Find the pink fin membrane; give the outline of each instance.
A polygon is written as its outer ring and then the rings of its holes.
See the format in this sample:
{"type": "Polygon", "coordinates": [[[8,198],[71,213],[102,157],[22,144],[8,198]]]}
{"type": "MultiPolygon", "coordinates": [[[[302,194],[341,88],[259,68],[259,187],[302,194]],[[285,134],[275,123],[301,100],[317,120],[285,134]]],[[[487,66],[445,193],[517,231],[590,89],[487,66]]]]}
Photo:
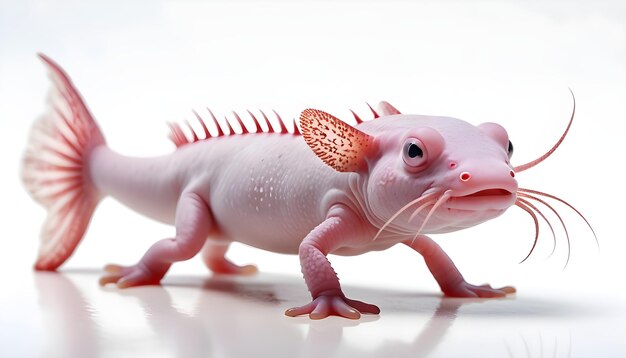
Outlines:
{"type": "Polygon", "coordinates": [[[87,177],[86,162],[89,152],[96,146],[104,144],[104,138],[79,94],[68,77],[58,65],[41,53],[40,57],[48,68],[53,85],[49,95],[49,108],[34,124],[31,130],[28,145],[23,159],[22,170],[22,181],[33,198],[48,210],[47,218],[42,228],[40,249],[35,266],[36,270],[54,270],[70,256],[82,238],[99,200],[99,195],[87,177]]]}

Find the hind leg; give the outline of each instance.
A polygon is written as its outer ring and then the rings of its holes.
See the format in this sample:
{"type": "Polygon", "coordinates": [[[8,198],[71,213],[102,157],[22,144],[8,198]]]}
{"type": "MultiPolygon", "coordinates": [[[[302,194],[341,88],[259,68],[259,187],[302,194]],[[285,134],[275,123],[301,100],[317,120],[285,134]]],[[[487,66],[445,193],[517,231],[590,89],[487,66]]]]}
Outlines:
{"type": "Polygon", "coordinates": [[[120,288],[144,285],[158,284],[169,268],[175,262],[190,259],[199,252],[209,233],[213,220],[208,206],[202,198],[193,192],[188,192],[181,195],[177,207],[175,222],[177,236],[173,239],[164,239],[154,244],[136,265],[126,267],[117,265],[108,265],[104,268],[108,273],[100,279],[100,284],[105,285],[109,283],[115,283],[120,288]]]}
{"type": "Polygon", "coordinates": [[[226,258],[225,255],[230,245],[230,242],[224,242],[206,241],[202,250],[202,258],[204,262],[211,271],[217,274],[224,274],[247,275],[255,274],[258,270],[256,266],[252,265],[238,266],[226,258]]]}

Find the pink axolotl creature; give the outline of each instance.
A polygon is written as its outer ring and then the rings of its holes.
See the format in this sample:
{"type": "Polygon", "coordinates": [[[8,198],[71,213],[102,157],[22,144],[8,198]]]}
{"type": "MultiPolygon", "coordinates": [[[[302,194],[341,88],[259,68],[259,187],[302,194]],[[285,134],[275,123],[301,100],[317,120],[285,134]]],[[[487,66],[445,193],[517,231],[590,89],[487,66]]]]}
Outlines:
{"type": "Polygon", "coordinates": [[[176,226],[176,237],[155,242],[136,265],[130,266],[107,265],[99,284],[115,284],[120,288],[159,283],[174,262],[190,259],[200,252],[206,265],[215,273],[248,274],[256,272],[255,266],[237,266],[224,256],[233,240],[268,251],[299,255],[304,278],[312,297],[311,303],[285,311],[288,316],[308,314],[313,320],[335,315],[356,319],[363,313],[378,314],[379,307],[345,297],[327,254],[356,255],[402,243],[420,253],[445,295],[456,297],[500,297],[516,292],[513,287],[492,288],[488,285],[478,286],[467,283],[445,252],[426,235],[450,232],[471,227],[499,216],[514,204],[531,214],[538,232],[537,213],[546,218],[531,201],[544,204],[556,213],[540,196],[563,201],[551,195],[518,187],[514,174],[540,163],[557,148],[570,128],[574,115],[561,139],[548,153],[529,163],[514,168],[510,163],[513,147],[504,128],[494,122],[475,126],[458,119],[444,117],[404,115],[385,101],[380,104],[381,117],[373,110],[376,120],[363,122],[355,114],[358,124],[353,127],[327,113],[312,109],[304,109],[294,133],[288,133],[282,120],[277,116],[281,128],[275,131],[262,113],[270,132],[263,132],[253,113],[249,113],[257,126],[256,133],[249,133],[236,113],[244,134],[235,134],[227,120],[228,132],[212,117],[219,134],[212,136],[201,116],[197,118],[204,129],[205,139],[190,127],[192,138],[177,125],[172,125],[172,139],[178,148],[172,154],[151,158],[129,158],[116,153],[107,147],[103,136],[81,97],[64,71],[48,57],[39,55],[49,69],[53,85],[48,110],[33,126],[23,163],[23,181],[33,198],[49,211],[43,227],[39,255],[35,266],[36,270],[55,270],[72,254],[82,237],[99,201],[107,195],[153,219],[176,226]]]}

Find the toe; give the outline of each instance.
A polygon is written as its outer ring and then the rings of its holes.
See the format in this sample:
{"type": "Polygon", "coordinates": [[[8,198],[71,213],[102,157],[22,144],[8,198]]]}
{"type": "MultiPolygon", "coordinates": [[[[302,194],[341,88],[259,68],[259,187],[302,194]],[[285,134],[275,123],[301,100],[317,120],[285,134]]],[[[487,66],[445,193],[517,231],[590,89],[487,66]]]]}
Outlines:
{"type": "Polygon", "coordinates": [[[126,288],[143,285],[155,285],[159,283],[161,277],[156,277],[149,273],[147,273],[141,270],[134,270],[134,271],[122,277],[117,283],[118,288],[126,288]]]}
{"type": "Polygon", "coordinates": [[[479,286],[475,292],[477,293],[479,297],[487,298],[491,298],[504,297],[509,294],[515,293],[516,291],[514,287],[508,286],[503,287],[499,288],[493,288],[489,285],[482,285],[484,286],[479,286]]]}
{"type": "Polygon", "coordinates": [[[106,275],[102,276],[99,280],[99,284],[100,286],[104,286],[111,283],[115,284],[116,283],[120,280],[121,276],[119,275],[113,274],[109,274],[111,275],[106,275]]]}
{"type": "Polygon", "coordinates": [[[114,264],[108,264],[104,266],[104,271],[111,274],[117,274],[122,272],[124,268],[125,267],[120,265],[114,264]]]}
{"type": "Polygon", "coordinates": [[[233,263],[224,259],[219,261],[216,260],[208,262],[207,264],[210,270],[217,274],[234,275],[251,275],[256,273],[259,271],[255,265],[248,265],[240,266],[233,263]]]}
{"type": "Polygon", "coordinates": [[[494,298],[507,296],[505,292],[493,289],[478,289],[475,291],[479,298],[494,298]]]}
{"type": "Polygon", "coordinates": [[[462,282],[454,287],[449,287],[444,290],[444,295],[451,297],[465,297],[472,298],[470,297],[489,298],[497,298],[504,297],[508,294],[514,293],[516,292],[515,288],[510,286],[506,286],[501,288],[493,288],[490,284],[485,284],[478,286],[472,285],[466,282],[462,282]]]}
{"type": "Polygon", "coordinates": [[[499,289],[507,294],[517,293],[515,287],[510,286],[506,286],[499,289]]]}
{"type": "Polygon", "coordinates": [[[245,265],[240,268],[240,273],[243,275],[253,275],[259,272],[257,266],[253,265],[245,265]]]}
{"type": "Polygon", "coordinates": [[[314,306],[314,302],[310,302],[309,304],[303,306],[291,308],[285,311],[285,315],[289,316],[290,317],[296,317],[301,315],[308,314],[312,311],[314,306]]]}
{"type": "Polygon", "coordinates": [[[379,314],[380,312],[380,308],[375,305],[356,300],[346,299],[347,303],[361,313],[372,314],[379,314]]]}
{"type": "Polygon", "coordinates": [[[358,319],[362,316],[357,310],[346,303],[345,301],[338,297],[332,300],[332,305],[333,311],[338,315],[350,319],[358,319]]]}
{"type": "Polygon", "coordinates": [[[329,316],[330,307],[329,302],[325,299],[319,299],[321,300],[316,300],[317,302],[314,309],[313,310],[309,315],[310,319],[316,320],[325,318],[329,316]]]}

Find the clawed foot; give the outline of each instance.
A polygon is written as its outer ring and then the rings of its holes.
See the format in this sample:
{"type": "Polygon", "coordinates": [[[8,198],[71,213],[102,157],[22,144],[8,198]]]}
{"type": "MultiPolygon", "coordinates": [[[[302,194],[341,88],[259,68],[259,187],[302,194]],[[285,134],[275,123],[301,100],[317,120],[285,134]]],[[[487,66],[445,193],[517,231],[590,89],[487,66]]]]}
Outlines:
{"type": "Polygon", "coordinates": [[[289,308],[284,314],[293,318],[300,315],[308,314],[310,318],[316,320],[325,318],[332,315],[343,317],[350,319],[360,319],[361,313],[368,314],[379,314],[380,310],[377,306],[354,300],[349,299],[342,295],[321,295],[308,304],[300,307],[289,308]]]}
{"type": "Polygon", "coordinates": [[[126,288],[135,286],[150,285],[158,285],[163,275],[156,274],[140,263],[132,266],[123,266],[111,264],[105,266],[104,270],[108,273],[100,278],[99,283],[102,287],[107,284],[112,283],[116,284],[118,288],[126,288]]]}
{"type": "Polygon", "coordinates": [[[515,293],[516,289],[511,286],[507,286],[499,288],[494,288],[487,284],[478,286],[470,284],[464,281],[462,281],[456,285],[443,288],[444,294],[449,297],[468,297],[491,298],[504,297],[509,294],[515,293]]]}

